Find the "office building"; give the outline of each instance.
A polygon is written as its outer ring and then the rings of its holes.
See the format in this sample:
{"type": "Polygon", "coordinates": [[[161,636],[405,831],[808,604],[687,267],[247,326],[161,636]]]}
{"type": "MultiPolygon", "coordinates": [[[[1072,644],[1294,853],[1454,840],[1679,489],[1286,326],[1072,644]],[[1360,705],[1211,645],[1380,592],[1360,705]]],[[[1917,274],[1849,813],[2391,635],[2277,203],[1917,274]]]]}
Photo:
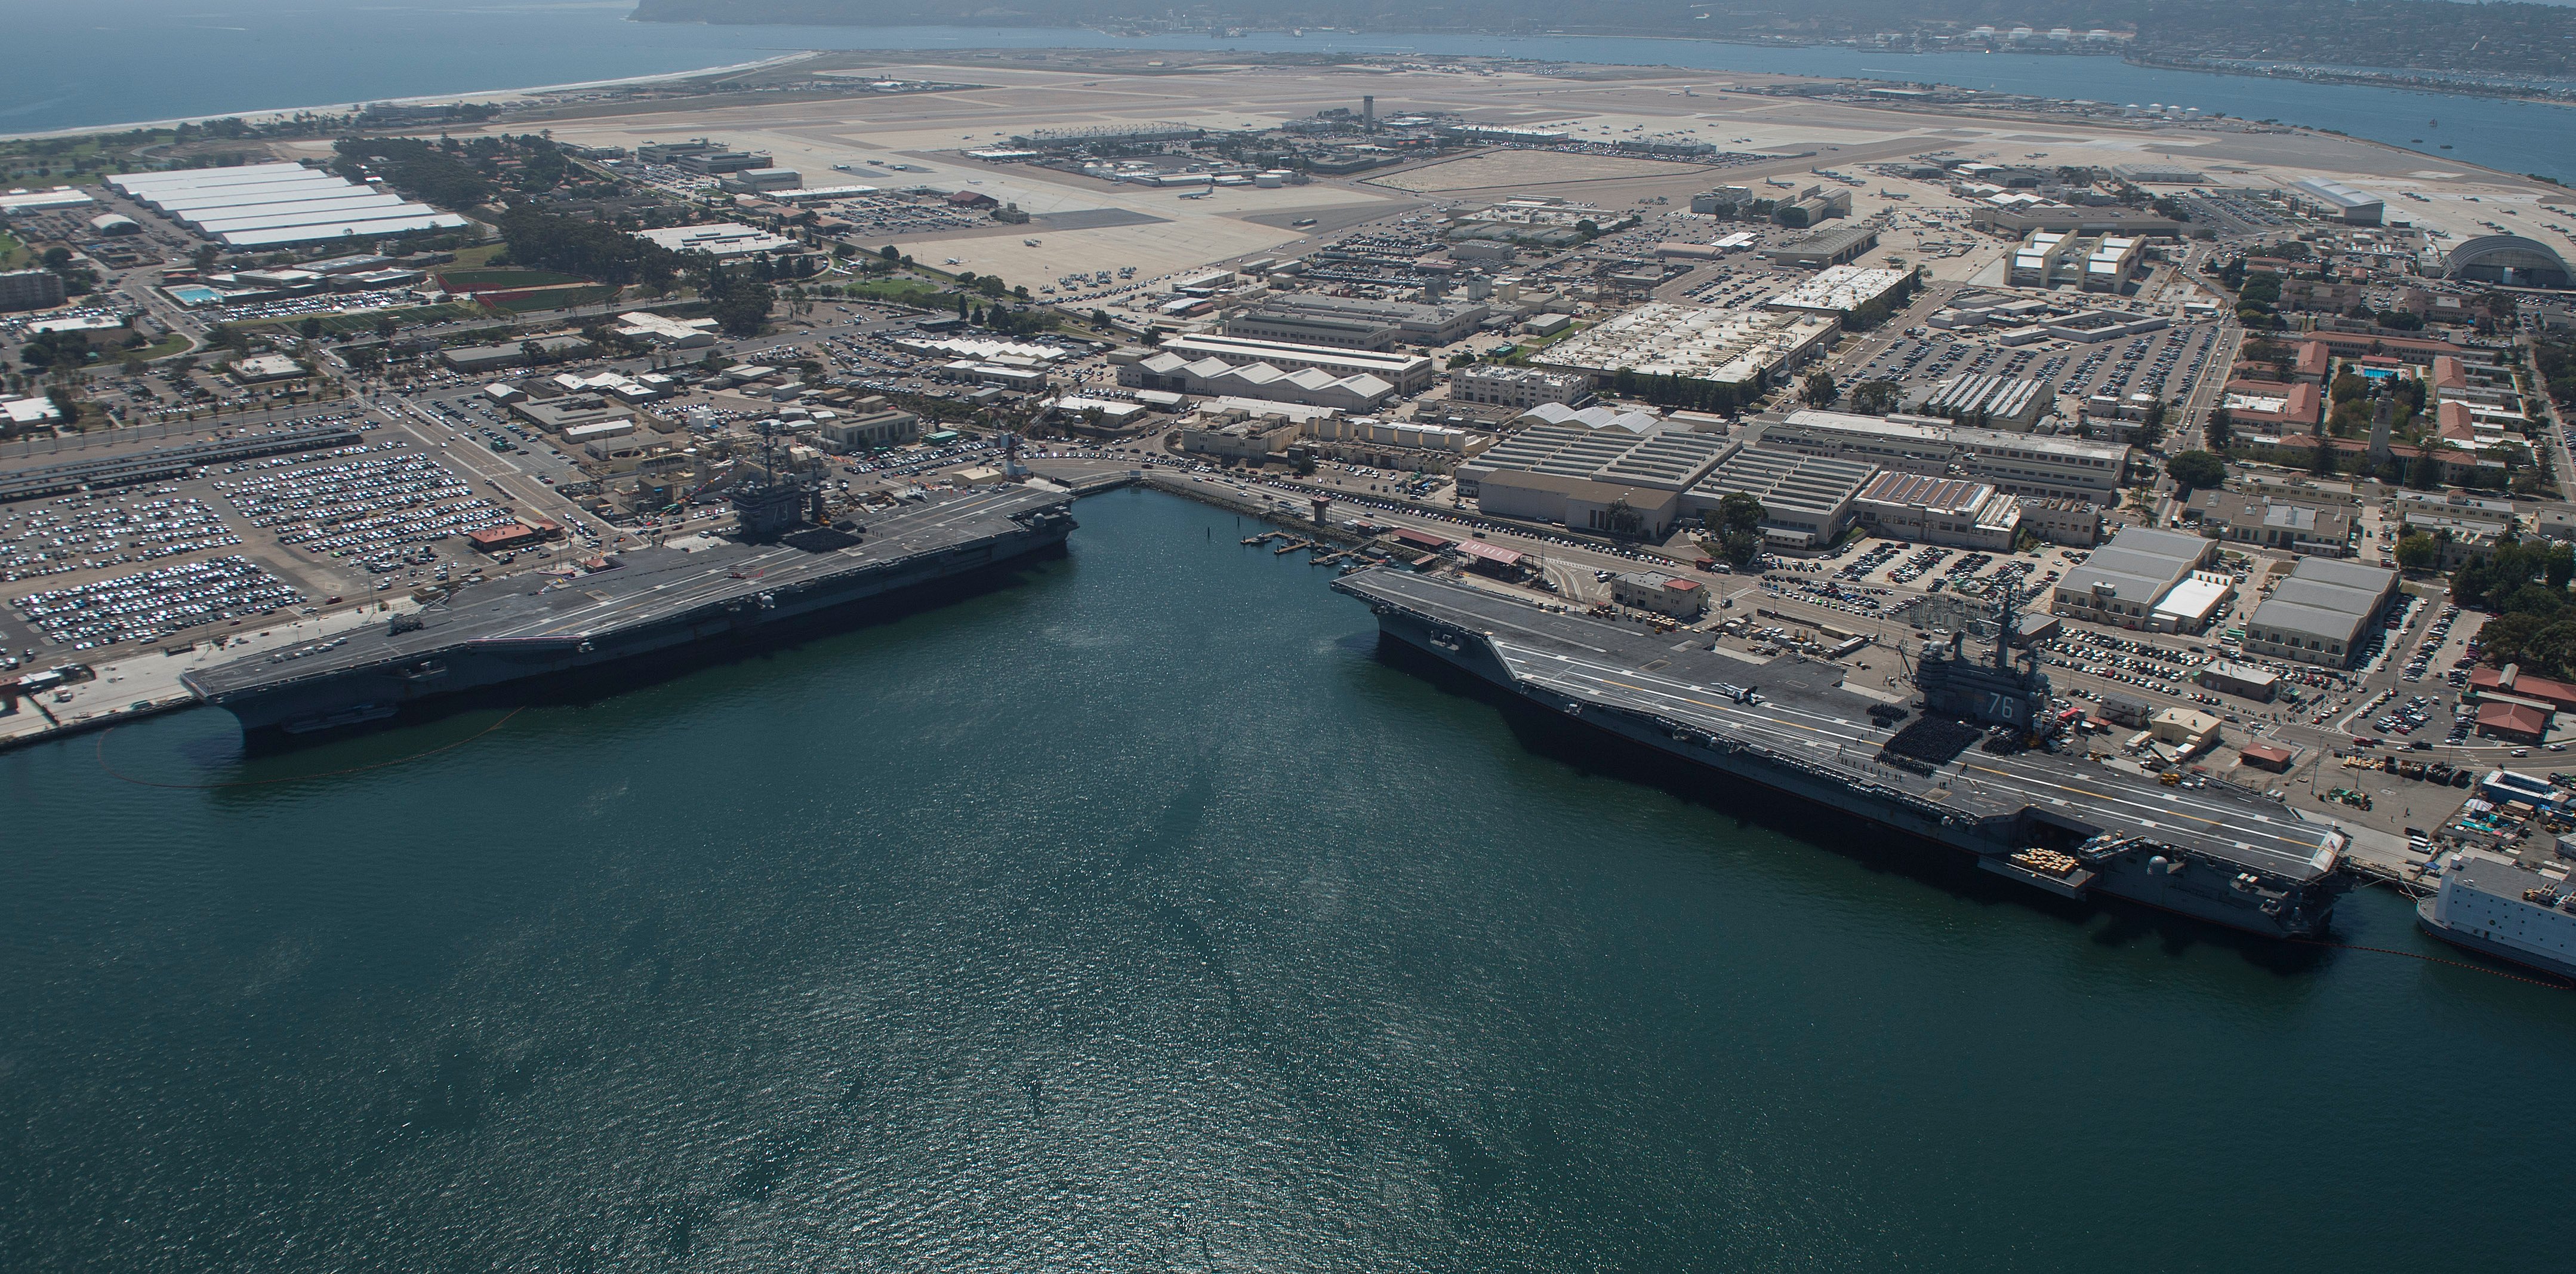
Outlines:
{"type": "Polygon", "coordinates": [[[2016,497],[2082,498],[2102,505],[2114,505],[2133,450],[2125,444],[2096,442],[2063,436],[2029,435],[1982,428],[1953,429],[1952,437],[1960,449],[1959,466],[1961,474],[1987,482],[2016,497]]]}
{"type": "Polygon", "coordinates": [[[1591,377],[1579,373],[1557,372],[1540,368],[1477,364],[1452,373],[1450,397],[1455,401],[1503,406],[1526,410],[1548,403],[1576,406],[1592,397],[1591,377]]]}
{"type": "Polygon", "coordinates": [[[2350,556],[2355,517],[2349,508],[2318,506],[2271,499],[2267,496],[2216,489],[2195,491],[2184,512],[2185,519],[2197,519],[2203,535],[2230,543],[2286,550],[2299,554],[2333,557],[2350,556]]]}
{"type": "Polygon", "coordinates": [[[39,269],[0,272],[0,312],[45,308],[61,304],[66,298],[63,282],[59,276],[50,271],[39,269]]]}
{"type": "Polygon", "coordinates": [[[794,240],[733,223],[711,223],[700,225],[633,231],[634,236],[679,253],[701,253],[721,260],[758,254],[801,251],[802,245],[794,240]]]}
{"type": "Polygon", "coordinates": [[[912,413],[894,408],[882,396],[869,396],[852,404],[847,414],[835,413],[828,418],[816,417],[815,428],[817,435],[835,447],[844,451],[895,446],[913,441],[919,436],[919,418],[912,413]]]}
{"type": "Polygon", "coordinates": [[[1708,591],[1698,582],[1661,572],[1620,572],[1611,579],[1613,598],[1619,605],[1686,620],[1695,619],[1706,611],[1708,591]]]}
{"type": "Polygon", "coordinates": [[[2072,547],[2089,548],[2101,541],[2105,520],[2100,507],[2088,500],[2036,496],[2019,498],[2023,527],[2047,542],[2072,547]]]}

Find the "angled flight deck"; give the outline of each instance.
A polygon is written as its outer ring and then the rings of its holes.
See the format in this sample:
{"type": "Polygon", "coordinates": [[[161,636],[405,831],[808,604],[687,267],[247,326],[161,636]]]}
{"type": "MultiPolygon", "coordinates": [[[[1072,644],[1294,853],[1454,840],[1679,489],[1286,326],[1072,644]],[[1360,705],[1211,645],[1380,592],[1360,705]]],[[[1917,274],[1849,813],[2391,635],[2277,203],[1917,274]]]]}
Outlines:
{"type": "MultiPolygon", "coordinates": [[[[2061,739],[2039,747],[1957,747],[1940,756],[1904,755],[1902,716],[1933,724],[1938,715],[1844,687],[1840,666],[1786,655],[1759,666],[1711,651],[1707,642],[1549,610],[1496,593],[1431,577],[1379,569],[1344,577],[1335,587],[1372,604],[1385,632],[1539,705],[1686,759],[1978,855],[1982,867],[2063,896],[2109,893],[2270,935],[2302,935],[2320,929],[2348,880],[2339,856],[2347,838],[2330,824],[2305,821],[2283,803],[2232,785],[2167,786],[2154,777],[2090,759],[2061,739]]],[[[1986,733],[1969,723],[1952,729],[1970,744],[1986,733]]]]}

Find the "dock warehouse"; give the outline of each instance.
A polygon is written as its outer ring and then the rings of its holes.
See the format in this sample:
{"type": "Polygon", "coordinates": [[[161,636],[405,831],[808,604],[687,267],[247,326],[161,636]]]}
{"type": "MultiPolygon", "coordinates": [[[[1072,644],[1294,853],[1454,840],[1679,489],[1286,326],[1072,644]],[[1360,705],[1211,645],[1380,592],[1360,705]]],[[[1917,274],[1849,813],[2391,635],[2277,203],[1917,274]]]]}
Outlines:
{"type": "Polygon", "coordinates": [[[2137,527],[2125,528],[2057,584],[2051,612],[2065,617],[2136,629],[2152,629],[2157,607],[2217,551],[2214,543],[2198,535],[2137,527]]]}
{"type": "Polygon", "coordinates": [[[2009,552],[2017,537],[2021,519],[2020,502],[1989,484],[1961,478],[1895,472],[1880,474],[1855,500],[1855,513],[1878,534],[1923,543],[1991,552],[2009,552]]]}
{"type": "Polygon", "coordinates": [[[2396,570],[2323,557],[2300,557],[2291,572],[2255,610],[2246,624],[2243,647],[2248,653],[2340,668],[2350,666],[2398,588],[2396,570]]]}
{"type": "MultiPolygon", "coordinates": [[[[1260,302],[1254,312],[1271,317],[1265,321],[1293,326],[1294,321],[1354,323],[1364,327],[1392,329],[1392,340],[1427,346],[1447,345],[1473,334],[1493,314],[1490,306],[1482,302],[1406,302],[1337,297],[1308,293],[1274,294],[1260,302]]],[[[1268,339],[1295,340],[1288,336],[1275,336],[1268,339]]],[[[1242,335],[1261,336],[1260,332],[1246,331],[1242,335]]],[[[1228,334],[1236,332],[1230,321],[1228,334]]]]}
{"type": "Polygon", "coordinates": [[[1568,424],[1532,426],[1455,469],[1460,495],[1472,495],[1487,514],[1611,533],[1661,539],[1680,517],[1680,497],[1733,449],[1727,439],[1681,430],[1639,435],[1617,427],[1590,429],[1568,424]]]}
{"type": "Polygon", "coordinates": [[[1536,353],[1531,361],[1546,366],[1575,369],[1600,377],[1627,371],[1642,376],[1669,376],[1758,389],[1769,385],[1772,377],[1806,360],[1840,329],[1837,319],[1805,311],[1777,311],[1653,302],[1614,317],[1536,353]]]}
{"type": "Polygon", "coordinates": [[[1111,352],[1111,364],[1133,363],[1157,353],[1175,354],[1190,362],[1212,357],[1237,366],[1261,364],[1287,372],[1315,370],[1336,378],[1372,376],[1389,383],[1397,393],[1416,393],[1430,386],[1438,370],[1434,360],[1426,355],[1341,349],[1204,334],[1172,336],[1155,348],[1131,347],[1111,352]]]}
{"type": "Polygon", "coordinates": [[[2117,505],[2120,481],[2129,464],[2130,447],[2051,435],[2034,435],[1979,428],[1946,428],[1933,424],[1802,408],[1762,426],[1761,444],[1808,454],[1866,459],[1885,467],[1936,476],[1953,472],[1995,485],[2004,492],[2020,498],[2078,499],[2101,505],[2117,505]]]}
{"type": "Polygon", "coordinates": [[[2384,200],[2340,182],[2314,178],[2293,181],[2288,189],[2294,198],[2348,224],[2379,225],[2384,218],[2384,200]]]}
{"type": "Polygon", "coordinates": [[[1775,265],[1817,269],[1849,263],[1876,246],[1878,241],[1877,230],[1866,225],[1833,228],[1817,233],[1764,253],[1775,265]]]}
{"type": "Polygon", "coordinates": [[[2055,403],[2053,385],[2031,378],[2010,378],[1998,375],[1963,373],[1944,379],[1923,405],[1924,413],[2015,432],[2027,432],[2055,403]]]}
{"type": "Polygon", "coordinates": [[[1847,316],[1872,301],[1890,297],[1913,276],[1910,270],[1834,265],[1759,304],[1766,309],[1803,310],[1847,316]]]}
{"type": "Polygon", "coordinates": [[[1763,535],[1767,542],[1798,550],[1830,545],[1851,522],[1857,495],[1879,470],[1870,462],[1813,456],[1760,447],[1745,447],[1722,461],[1683,495],[1681,513],[1686,522],[1717,508],[1727,494],[1751,495],[1764,506],[1763,535]]]}

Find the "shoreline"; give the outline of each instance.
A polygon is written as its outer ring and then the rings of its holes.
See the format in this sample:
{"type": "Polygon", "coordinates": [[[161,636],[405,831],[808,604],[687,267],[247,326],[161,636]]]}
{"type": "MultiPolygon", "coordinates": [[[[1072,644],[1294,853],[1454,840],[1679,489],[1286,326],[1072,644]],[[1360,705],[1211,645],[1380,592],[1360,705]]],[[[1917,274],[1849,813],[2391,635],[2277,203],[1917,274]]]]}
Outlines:
{"type": "Polygon", "coordinates": [[[751,61],[679,71],[547,85],[463,90],[327,104],[215,112],[200,115],[29,132],[0,132],[0,141],[36,140],[109,134],[201,124],[220,119],[239,119],[249,123],[272,122],[306,114],[351,114],[368,105],[452,105],[471,99],[502,104],[543,94],[663,83],[766,69],[819,56],[832,51],[807,49],[751,61]]]}
{"type": "Polygon", "coordinates": [[[2126,55],[2121,60],[2140,69],[2384,90],[2433,97],[2458,97],[2576,108],[2576,97],[2536,96],[2527,91],[2500,86],[2461,85],[2449,87],[2432,87],[2394,77],[2407,73],[2403,68],[2333,72],[2300,73],[2289,69],[2267,70],[2216,67],[2157,59],[2151,56],[2126,55]]]}
{"type": "MultiPolygon", "coordinates": [[[[776,68],[819,59],[867,55],[893,59],[928,56],[948,59],[980,49],[962,46],[956,49],[799,49],[749,61],[686,70],[535,86],[452,91],[315,106],[220,112],[159,120],[24,133],[0,133],[0,141],[96,136],[229,119],[256,123],[288,120],[303,114],[351,114],[370,104],[421,106],[473,103],[507,107],[532,105],[542,95],[597,89],[677,83],[776,68]]],[[[2478,100],[2506,100],[2576,108],[2576,103],[2499,93],[2449,92],[2365,81],[2342,83],[2295,76],[2160,64],[2123,53],[2119,60],[2143,69],[2385,89],[2433,97],[2455,96],[2478,100]]],[[[1439,54],[1352,50],[1336,55],[1353,59],[1433,56],[1501,62],[1546,62],[1567,66],[1596,66],[1691,75],[1725,73],[1712,69],[1661,63],[1596,63],[1570,57],[1536,58],[1507,54],[1439,54]]],[[[2269,126],[2329,136],[2417,159],[2440,158],[2444,163],[2516,180],[2531,180],[2535,175],[2425,151],[2314,124],[2275,122],[2269,126]]],[[[1852,47],[1827,43],[1788,44],[1694,36],[1645,35],[1571,37],[1651,40],[1671,44],[1726,44],[1734,47],[1836,49],[1852,47]]],[[[1239,53],[1256,59],[1298,51],[1104,46],[1057,50],[1066,53],[1239,53]]],[[[1820,82],[1866,81],[1874,77],[1764,71],[1743,73],[1820,82]]],[[[2012,94],[2032,101],[2107,108],[2110,104],[2092,99],[2012,94]]],[[[1062,27],[1128,39],[1094,26],[1062,27]]],[[[2010,110],[1969,111],[2010,118],[2010,110]]],[[[1890,105],[1880,108],[1908,114],[1906,107],[1890,105]]],[[[678,107],[687,99],[674,99],[663,106],[678,107]]],[[[1998,54],[2030,57],[2078,55],[1998,54]]],[[[1017,46],[995,46],[1001,52],[1017,46]]]]}
{"type": "MultiPolygon", "coordinates": [[[[888,58],[965,51],[960,49],[870,48],[803,48],[753,60],[664,72],[541,85],[485,87],[331,103],[225,110],[187,116],[75,126],[24,132],[0,131],[0,140],[29,140],[109,134],[234,118],[257,122],[284,120],[298,115],[351,113],[367,105],[444,105],[473,100],[501,105],[536,95],[675,82],[768,69],[808,59],[837,55],[880,55],[888,58]]],[[[2123,50],[2098,53],[1995,52],[1993,56],[2033,58],[2107,57],[2142,70],[2394,91],[2419,95],[2576,107],[2576,100],[2539,95],[2505,86],[2455,85],[2439,87],[2399,80],[2404,68],[2311,74],[2199,65],[2123,50]]],[[[1816,80],[1873,80],[1881,77],[1774,71],[1741,71],[1647,63],[1589,62],[1579,56],[1543,56],[1496,53],[1427,54],[1416,50],[1314,50],[1349,57],[1447,56],[1572,65],[1655,67],[1686,73],[1783,75],[1816,80]]],[[[1684,34],[1557,31],[1549,33],[1571,40],[1635,40],[1677,45],[1721,45],[1744,49],[1873,51],[1856,44],[1684,34]]],[[[1118,41],[1149,41],[1162,36],[1203,43],[1204,47],[1157,48],[1143,43],[1061,51],[1206,53],[1232,51],[1258,56],[1296,51],[1229,48],[1223,36],[1178,31],[1135,33],[1082,22],[1054,29],[1085,32],[1118,41]]],[[[1434,31],[1369,31],[1339,28],[1312,32],[1328,43],[1333,36],[1360,38],[1452,37],[1509,40],[1541,37],[1434,31]]],[[[625,21],[647,21],[658,26],[727,26],[745,29],[812,24],[661,22],[629,16],[625,21]]],[[[910,24],[845,23],[828,25],[859,30],[905,26],[910,24]]],[[[1894,58],[1935,56],[1922,50],[1883,50],[1894,58]]],[[[1245,30],[1237,36],[1286,36],[1285,30],[1245,30]]],[[[2029,94],[2042,100],[2076,103],[2092,100],[2029,94]]],[[[1935,78],[1888,82],[1946,83],[1935,78]]]]}

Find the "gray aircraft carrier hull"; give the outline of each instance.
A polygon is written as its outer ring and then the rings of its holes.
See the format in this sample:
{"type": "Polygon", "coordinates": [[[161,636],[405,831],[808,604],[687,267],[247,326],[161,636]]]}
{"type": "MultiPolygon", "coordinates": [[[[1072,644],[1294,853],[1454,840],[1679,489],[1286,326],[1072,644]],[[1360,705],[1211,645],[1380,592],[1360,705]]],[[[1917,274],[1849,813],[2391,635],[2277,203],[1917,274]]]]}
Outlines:
{"type": "MultiPolygon", "coordinates": [[[[1371,591],[1363,574],[1339,581],[1335,587],[1371,602],[1384,635],[1548,711],[1689,763],[1968,855],[1983,869],[2061,898],[2115,897],[2267,937],[2302,938],[2324,931],[2335,899],[2348,885],[2329,853],[2313,875],[2248,883],[2239,864],[2220,861],[2190,847],[2157,843],[2151,832],[2102,844],[2107,827],[2078,805],[2058,809],[2029,806],[1980,816],[1908,789],[1903,781],[1873,782],[1855,775],[1853,766],[1817,763],[1702,721],[1679,721],[1536,683],[1514,671],[1488,634],[1371,591]],[[2080,870],[2060,876],[2029,869],[2012,859],[2036,840],[2037,832],[2064,844],[2080,836],[2093,843],[2080,870]]],[[[1602,642],[1616,640],[1617,626],[1602,624],[1602,642]]],[[[1586,622],[1563,616],[1548,617],[1558,624],[1586,622]]]]}
{"type": "Polygon", "coordinates": [[[2566,965],[2531,952],[2488,941],[2474,933],[2437,922],[2431,915],[2432,898],[2418,900],[2417,911],[2419,927],[2426,934],[2465,951],[2571,982],[2576,982],[2576,965],[2566,965]]]}
{"type": "Polygon", "coordinates": [[[974,498],[987,506],[941,526],[913,526],[900,516],[867,537],[867,546],[826,553],[727,544],[698,553],[648,549],[637,564],[549,587],[515,576],[423,616],[424,626],[399,633],[382,626],[315,657],[288,661],[261,656],[188,674],[183,680],[200,699],[231,711],[247,732],[307,733],[381,720],[425,701],[517,684],[598,674],[853,617],[870,603],[1028,558],[1062,545],[1075,525],[1061,496],[1034,492],[1018,500],[1003,492],[974,498]],[[567,598],[577,605],[558,614],[552,608],[567,598]]]}

